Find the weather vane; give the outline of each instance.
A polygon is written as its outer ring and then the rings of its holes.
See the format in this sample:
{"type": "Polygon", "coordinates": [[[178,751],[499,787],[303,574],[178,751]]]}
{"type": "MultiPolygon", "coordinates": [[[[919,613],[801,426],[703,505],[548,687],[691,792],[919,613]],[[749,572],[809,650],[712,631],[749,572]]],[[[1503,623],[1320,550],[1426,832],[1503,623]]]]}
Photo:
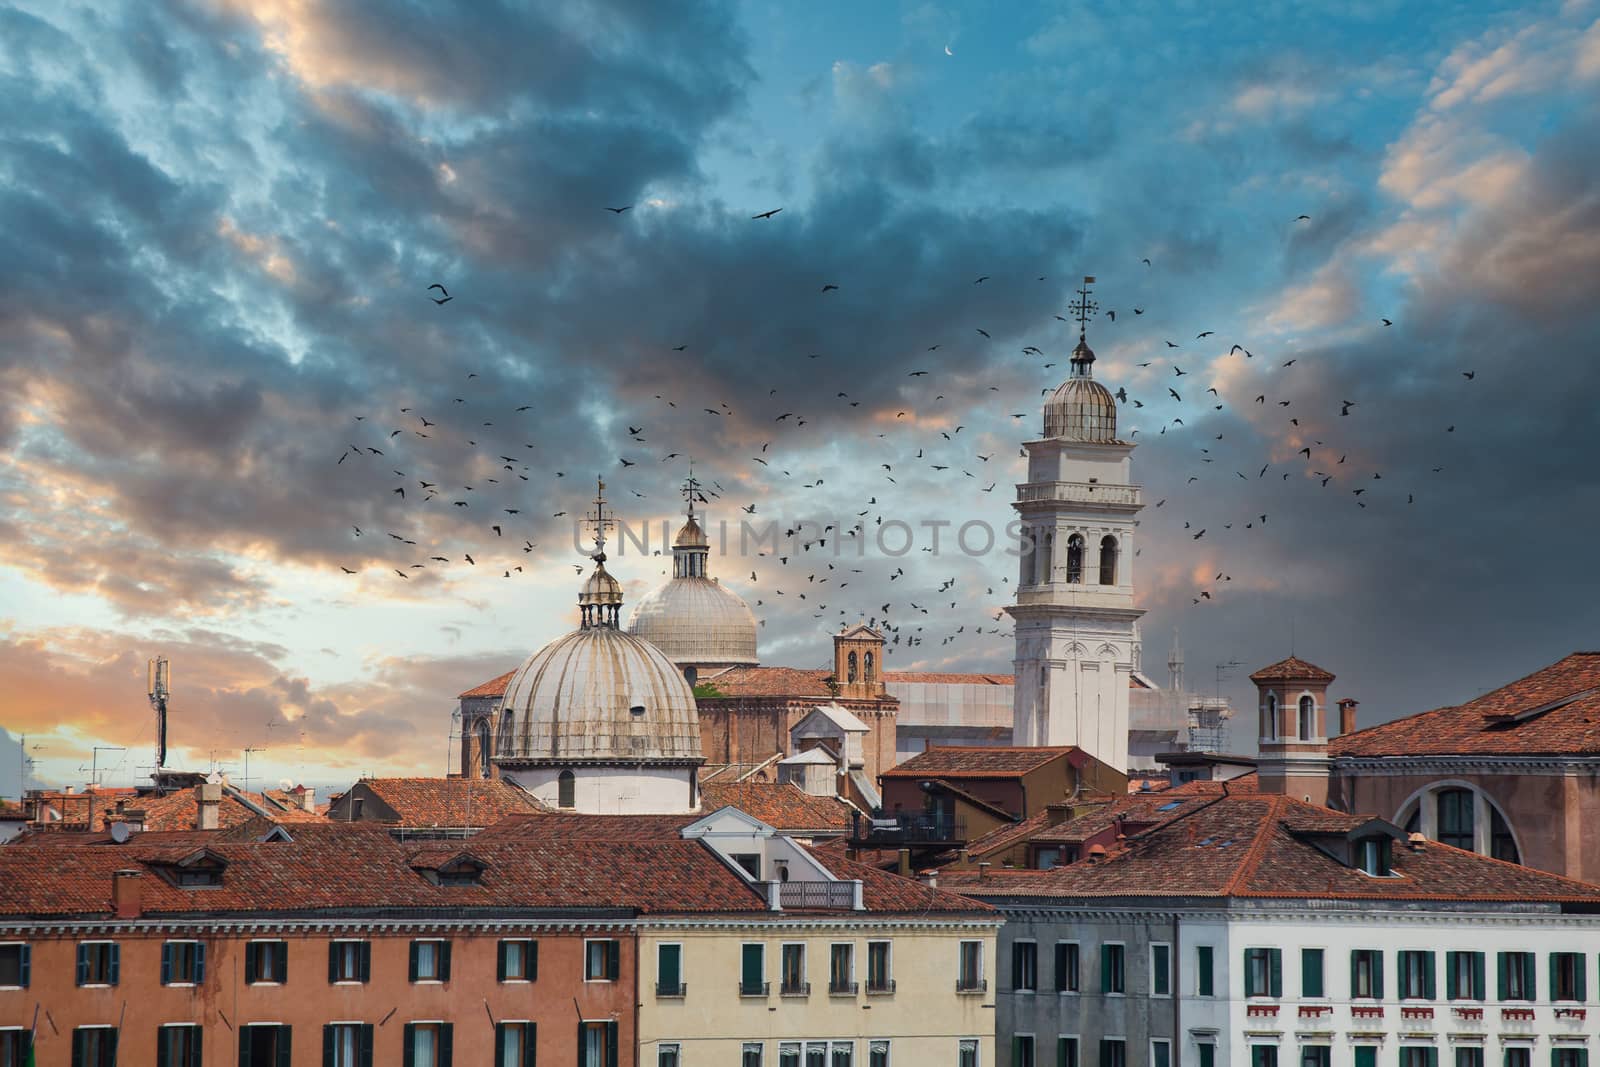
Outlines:
{"type": "Polygon", "coordinates": [[[595,509],[584,521],[594,529],[595,551],[590,557],[601,562],[605,560],[604,549],[606,531],[615,526],[615,521],[605,514],[604,484],[603,478],[597,478],[597,496],[594,501],[595,509]]]}
{"type": "Polygon", "coordinates": [[[1099,309],[1098,303],[1092,301],[1090,287],[1096,280],[1094,276],[1084,276],[1083,285],[1077,292],[1078,298],[1069,305],[1069,309],[1080,325],[1080,335],[1081,339],[1086,333],[1086,323],[1099,309]]]}

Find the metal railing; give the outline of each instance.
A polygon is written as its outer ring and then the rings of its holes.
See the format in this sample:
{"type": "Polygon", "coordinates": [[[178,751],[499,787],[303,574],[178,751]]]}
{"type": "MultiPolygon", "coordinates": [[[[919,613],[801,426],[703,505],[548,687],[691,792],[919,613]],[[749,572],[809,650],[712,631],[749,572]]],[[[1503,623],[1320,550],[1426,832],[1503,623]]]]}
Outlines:
{"type": "Polygon", "coordinates": [[[896,986],[895,982],[892,978],[875,981],[869,978],[866,987],[867,995],[886,994],[891,994],[895,992],[896,986]]]}
{"type": "Polygon", "coordinates": [[[778,897],[780,908],[854,908],[856,899],[856,883],[851,881],[823,882],[803,881],[778,882],[778,897]]]}
{"type": "Polygon", "coordinates": [[[857,994],[859,990],[859,983],[855,981],[830,981],[829,988],[829,994],[842,996],[847,995],[853,996],[857,994]]]}
{"type": "Polygon", "coordinates": [[[1054,481],[1018,485],[1018,502],[1065,502],[1135,506],[1141,503],[1141,487],[1070,481],[1054,481]]]}
{"type": "Polygon", "coordinates": [[[946,843],[966,840],[966,826],[948,814],[937,812],[923,812],[909,813],[901,812],[862,822],[856,829],[857,840],[887,843],[946,843]]]}
{"type": "Polygon", "coordinates": [[[770,982],[750,983],[741,980],[738,985],[740,997],[767,997],[770,993],[770,982]]]}
{"type": "Polygon", "coordinates": [[[686,996],[686,982],[668,983],[657,982],[655,988],[657,997],[666,998],[681,998],[686,996]]]}
{"type": "Polygon", "coordinates": [[[812,985],[807,981],[785,981],[780,984],[780,996],[791,997],[805,997],[810,995],[812,985]]]}
{"type": "Polygon", "coordinates": [[[961,993],[987,993],[988,983],[986,978],[970,979],[958,978],[956,982],[956,992],[961,993]]]}

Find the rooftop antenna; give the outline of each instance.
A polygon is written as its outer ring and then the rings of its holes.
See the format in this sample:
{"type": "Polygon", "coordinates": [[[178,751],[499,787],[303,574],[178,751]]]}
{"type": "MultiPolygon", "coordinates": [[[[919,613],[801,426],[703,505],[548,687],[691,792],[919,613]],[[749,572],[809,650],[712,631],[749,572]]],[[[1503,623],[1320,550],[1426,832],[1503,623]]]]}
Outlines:
{"type": "Polygon", "coordinates": [[[266,747],[247,747],[243,749],[244,763],[244,794],[249,794],[250,775],[249,768],[250,755],[255,752],[267,751],[266,747]]]}
{"type": "Polygon", "coordinates": [[[1220,699],[1221,693],[1221,683],[1224,676],[1229,673],[1243,666],[1242,662],[1235,660],[1231,660],[1224,663],[1215,664],[1215,674],[1216,694],[1220,699]]]}
{"type": "Polygon", "coordinates": [[[157,716],[157,735],[155,757],[155,768],[153,774],[158,783],[166,760],[168,741],[168,704],[171,688],[170,663],[163,655],[147,661],[147,696],[157,716]]]}

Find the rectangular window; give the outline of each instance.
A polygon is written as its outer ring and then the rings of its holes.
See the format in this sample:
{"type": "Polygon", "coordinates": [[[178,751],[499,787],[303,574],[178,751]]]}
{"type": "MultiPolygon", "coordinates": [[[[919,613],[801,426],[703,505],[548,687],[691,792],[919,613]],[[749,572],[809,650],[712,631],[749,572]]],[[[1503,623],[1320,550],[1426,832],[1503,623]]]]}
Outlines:
{"type": "Polygon", "coordinates": [[[680,1046],[675,1043],[659,1043],[657,1054],[657,1067],[679,1067],[679,1060],[680,1046]]]}
{"type": "Polygon", "coordinates": [[[1536,982],[1534,970],[1534,954],[1530,952],[1499,952],[1497,962],[1498,1000],[1532,1001],[1536,999],[1536,982]]]}
{"type": "Polygon", "coordinates": [[[1331,1067],[1331,1046],[1321,1045],[1303,1045],[1301,1053],[1301,1067],[1331,1067]]]}
{"type": "Polygon", "coordinates": [[[613,939],[585,940],[585,981],[617,981],[620,974],[620,942],[613,939]]]}
{"type": "Polygon", "coordinates": [[[741,1067],[763,1067],[764,1045],[760,1042],[747,1042],[742,1045],[741,1067]]]}
{"type": "Polygon", "coordinates": [[[835,943],[830,945],[829,964],[829,993],[836,995],[854,995],[857,991],[857,984],[854,978],[853,965],[853,943],[835,943]]]}
{"type": "MultiPolygon", "coordinates": [[[[246,1024],[238,1027],[239,1049],[238,1067],[291,1067],[291,1029],[288,1025],[270,1024],[246,1024]]],[[[424,1067],[420,1063],[415,1067],[424,1067]]]]}
{"type": "Polygon", "coordinates": [[[1172,1067],[1171,1048],[1170,1041],[1159,1039],[1152,1039],[1150,1050],[1150,1067],[1172,1067]]]}
{"type": "Polygon", "coordinates": [[[1560,1048],[1552,1050],[1552,1061],[1553,1067],[1587,1067],[1587,1050],[1582,1048],[1560,1048]]]}
{"type": "Polygon", "coordinates": [[[1278,1050],[1276,1046],[1270,1045],[1251,1045],[1250,1049],[1251,1057],[1251,1067],[1278,1067],[1278,1050]]]}
{"type": "Polygon", "coordinates": [[[793,996],[804,996],[809,994],[810,990],[806,976],[805,951],[806,946],[802,943],[784,943],[780,949],[780,995],[793,996]]]}
{"type": "Polygon", "coordinates": [[[980,1042],[976,1039],[961,1039],[958,1043],[958,1067],[981,1067],[979,1050],[980,1042]]]}
{"type": "Polygon", "coordinates": [[[421,982],[447,982],[450,976],[451,941],[437,939],[412,940],[410,947],[409,980],[414,983],[421,982]]]}
{"type": "Polygon", "coordinates": [[[1033,992],[1037,990],[1037,974],[1038,968],[1037,943],[1032,941],[1017,941],[1012,944],[1012,982],[1013,990],[1019,992],[1033,992]]]}
{"type": "Polygon", "coordinates": [[[364,983],[370,980],[370,943],[362,940],[334,940],[329,943],[329,968],[328,979],[330,983],[348,982],[353,983],[364,983]]]}
{"type": "Polygon", "coordinates": [[[1163,943],[1155,943],[1150,946],[1150,960],[1151,978],[1150,991],[1152,996],[1159,997],[1171,996],[1171,945],[1163,943]]]}
{"type": "Polygon", "coordinates": [[[31,946],[25,943],[15,942],[0,944],[0,988],[27,988],[30,982],[31,946]]]}
{"type": "MultiPolygon", "coordinates": [[[[202,1067],[202,1030],[198,1024],[168,1024],[157,1028],[157,1043],[156,1067],[202,1067]]],[[[10,1067],[4,1057],[0,1054],[0,1067],[10,1067]]]]}
{"type": "Polygon", "coordinates": [[[1430,951],[1403,950],[1398,953],[1397,966],[1401,999],[1435,999],[1434,963],[1434,953],[1430,951]]]}
{"type": "Polygon", "coordinates": [[[1370,1045],[1361,1045],[1353,1048],[1354,1067],[1377,1067],[1377,1047],[1370,1045]]]}
{"type": "Polygon", "coordinates": [[[1402,1046],[1399,1050],[1399,1059],[1400,1067],[1438,1067],[1437,1060],[1437,1049],[1433,1047],[1413,1046],[1402,1046]]]}
{"type": "Polygon", "coordinates": [[[661,997],[681,997],[685,995],[685,988],[682,975],[682,945],[675,943],[658,944],[657,963],[656,994],[661,997]]]}
{"type": "Polygon", "coordinates": [[[537,942],[530,939],[503,939],[498,942],[497,955],[497,980],[501,982],[531,982],[537,979],[537,942]]]}
{"type": "Polygon", "coordinates": [[[874,1040],[869,1043],[869,1058],[868,1067],[890,1067],[890,1042],[886,1040],[874,1040]]]}
{"type": "Polygon", "coordinates": [[[868,941],[868,957],[867,993],[888,993],[894,991],[891,963],[891,941],[868,941]]]}
{"type": "Polygon", "coordinates": [[[742,996],[765,996],[768,990],[764,975],[764,945],[759,943],[746,943],[741,946],[741,968],[739,989],[742,996]]]}
{"type": "Polygon", "coordinates": [[[618,1023],[613,1020],[600,1021],[583,1021],[579,1025],[578,1067],[618,1067],[618,1023]]]}
{"type": "Polygon", "coordinates": [[[1282,998],[1282,950],[1277,948],[1247,948],[1245,952],[1244,965],[1245,997],[1261,997],[1282,998]]]}
{"type": "Polygon", "coordinates": [[[1080,950],[1078,942],[1057,942],[1055,948],[1055,987],[1058,992],[1067,992],[1076,993],[1080,991],[1080,950]]]}
{"type": "Polygon", "coordinates": [[[417,1022],[406,1024],[404,1030],[404,1063],[409,1067],[451,1067],[453,1039],[453,1024],[441,1022],[417,1022]]]}
{"type": "Polygon", "coordinates": [[[117,1028],[107,1027],[82,1027],[74,1029],[72,1039],[72,1067],[115,1067],[118,1038],[117,1028]]]}
{"type": "Polygon", "coordinates": [[[1214,950],[1212,946],[1197,946],[1196,954],[1196,988],[1198,996],[1209,997],[1214,995],[1214,950]]]}
{"type": "Polygon", "coordinates": [[[1504,1059],[1505,1067],[1532,1067],[1532,1050],[1527,1047],[1506,1048],[1504,1059]]]}
{"type": "Polygon", "coordinates": [[[1484,1049],[1473,1047],[1457,1047],[1454,1053],[1454,1067],[1485,1067],[1484,1049]]]}
{"type": "Polygon", "coordinates": [[[205,944],[197,941],[166,941],[162,947],[161,975],[160,980],[162,985],[198,985],[204,983],[205,955],[205,944]]]}
{"type": "Polygon", "coordinates": [[[118,982],[120,955],[120,947],[116,942],[96,941],[78,943],[77,951],[76,985],[81,986],[115,986],[118,982]]]}
{"type": "Polygon", "coordinates": [[[830,1067],[851,1067],[853,1060],[854,1046],[853,1042],[830,1042],[830,1048],[831,1052],[830,1067]]]}
{"type": "Polygon", "coordinates": [[[496,1023],[496,1041],[493,1065],[497,1067],[535,1067],[536,1027],[534,1023],[525,1021],[507,1022],[496,1023]]]}
{"type": "Polygon", "coordinates": [[[0,1067],[21,1067],[32,1062],[31,1057],[32,1049],[30,1031],[18,1028],[0,1029],[0,1067]]]}
{"type": "Polygon", "coordinates": [[[1100,1046],[1100,1061],[1101,1067],[1127,1067],[1126,1042],[1119,1038],[1101,1039],[1100,1046]]]}
{"type": "Polygon", "coordinates": [[[1483,1001],[1485,997],[1485,956],[1483,952],[1454,951],[1446,953],[1447,982],[1447,997],[1451,1000],[1483,1001]]]}
{"type": "Polygon", "coordinates": [[[1321,998],[1326,996],[1324,977],[1324,950],[1320,948],[1303,948],[1301,952],[1301,998],[1321,998]]]}
{"type": "Polygon", "coordinates": [[[1216,1047],[1214,1043],[1207,1042],[1197,1044],[1198,1060],[1198,1067],[1216,1067],[1216,1047]]]}
{"type": "Polygon", "coordinates": [[[1383,999],[1383,981],[1382,952],[1378,950],[1358,950],[1351,951],[1351,999],[1383,999]]]}
{"type": "Polygon", "coordinates": [[[287,958],[287,942],[274,940],[270,941],[251,941],[246,944],[244,975],[246,984],[281,984],[286,980],[287,958]]]}
{"type": "Polygon", "coordinates": [[[986,990],[986,982],[983,976],[982,965],[982,955],[983,941],[962,941],[960,944],[957,989],[962,992],[981,992],[986,990]]]}
{"type": "Polygon", "coordinates": [[[1035,1067],[1035,1040],[1033,1035],[1019,1034],[1013,1037],[1013,1067],[1035,1067]]]}
{"type": "Polygon", "coordinates": [[[801,1061],[801,1046],[797,1043],[787,1042],[779,1044],[778,1059],[778,1067],[800,1067],[801,1061]]]}
{"type": "Polygon", "coordinates": [[[1582,953],[1560,952],[1550,954],[1551,994],[1554,1001],[1581,1002],[1586,1001],[1586,974],[1585,957],[1582,953]]]}
{"type": "MultiPolygon", "coordinates": [[[[334,1023],[323,1026],[323,1067],[373,1067],[373,1025],[360,1023],[334,1023]]],[[[497,1066],[501,1061],[497,1058],[497,1066]]]]}
{"type": "Polygon", "coordinates": [[[1057,1059],[1057,1067],[1080,1067],[1080,1053],[1079,1038],[1075,1036],[1064,1036],[1058,1038],[1057,1059]]]}
{"type": "Polygon", "coordinates": [[[1106,943],[1101,946],[1101,993],[1125,994],[1126,986],[1125,959],[1125,946],[1120,943],[1106,943]]]}

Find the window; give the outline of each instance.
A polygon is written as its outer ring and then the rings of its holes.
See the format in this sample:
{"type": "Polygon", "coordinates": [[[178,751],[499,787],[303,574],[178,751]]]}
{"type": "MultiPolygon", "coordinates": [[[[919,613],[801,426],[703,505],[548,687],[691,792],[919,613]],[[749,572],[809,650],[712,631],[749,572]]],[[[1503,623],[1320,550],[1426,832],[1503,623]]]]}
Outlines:
{"type": "Polygon", "coordinates": [[[1109,535],[1102,538],[1100,548],[1099,571],[1099,584],[1109,586],[1115,585],[1117,581],[1117,543],[1115,538],[1109,535]]]}
{"type": "Polygon", "coordinates": [[[1370,1045],[1360,1045],[1353,1048],[1354,1060],[1354,1067],[1377,1067],[1377,1047],[1370,1045]]]}
{"type": "Polygon", "coordinates": [[[118,944],[114,942],[81,942],[77,947],[76,985],[81,986],[115,986],[118,982],[120,963],[120,953],[118,944]]]}
{"type": "Polygon", "coordinates": [[[1470,1000],[1481,1001],[1485,999],[1485,956],[1483,952],[1454,951],[1446,953],[1447,977],[1447,997],[1451,1000],[1470,1000]]]}
{"type": "Polygon", "coordinates": [[[1583,1048],[1557,1048],[1552,1051],[1552,1061],[1553,1067],[1587,1067],[1587,1050],[1583,1048]]]}
{"type": "Polygon", "coordinates": [[[575,808],[575,777],[571,769],[563,769],[558,776],[558,807],[565,809],[575,808]]]}
{"type": "Polygon", "coordinates": [[[1437,1067],[1437,1049],[1433,1047],[1415,1046],[1402,1046],[1399,1050],[1399,1059],[1400,1067],[1437,1067]]]}
{"type": "Polygon", "coordinates": [[[31,1062],[32,1043],[30,1031],[18,1027],[9,1029],[0,1029],[0,1067],[22,1067],[31,1062]]]}
{"type": "Polygon", "coordinates": [[[1053,582],[1053,544],[1054,530],[1043,531],[1040,544],[1041,548],[1035,559],[1036,568],[1035,583],[1039,584],[1053,582]]]}
{"type": "MultiPolygon", "coordinates": [[[[981,1067],[979,1054],[980,1042],[976,1039],[961,1039],[958,1043],[958,1067],[981,1067]]],[[[789,1065],[781,1065],[781,1067],[789,1067],[789,1065]]]]}
{"type": "Polygon", "coordinates": [[[493,1067],[535,1067],[536,1027],[534,1023],[523,1021],[507,1021],[496,1024],[495,1049],[493,1067]]]}
{"type": "Polygon", "coordinates": [[[328,979],[330,983],[346,982],[363,983],[370,980],[370,942],[356,940],[332,940],[329,945],[329,964],[328,979]]]}
{"type": "Polygon", "coordinates": [[[1214,986],[1214,950],[1212,946],[1197,946],[1196,955],[1196,987],[1197,995],[1207,997],[1215,995],[1214,986]]]}
{"type": "Polygon", "coordinates": [[[742,1045],[741,1067],[763,1067],[764,1045],[760,1042],[747,1042],[742,1045]]]}
{"type": "Polygon", "coordinates": [[[1491,857],[1515,863],[1520,863],[1520,855],[1510,828],[1499,811],[1491,805],[1490,809],[1491,825],[1491,857]]]}
{"type": "Polygon", "coordinates": [[[808,995],[810,990],[806,977],[805,954],[805,945],[801,943],[785,943],[780,948],[780,995],[808,995]]]}
{"type": "Polygon", "coordinates": [[[1278,1067],[1278,1051],[1276,1046],[1266,1045],[1251,1045],[1250,1049],[1251,1057],[1251,1067],[1278,1067]]]}
{"type": "Polygon", "coordinates": [[[1152,1039],[1150,1049],[1150,1067],[1172,1067],[1171,1048],[1171,1041],[1160,1039],[1152,1039]]]}
{"type": "Polygon", "coordinates": [[[729,858],[753,879],[760,879],[760,871],[761,857],[759,853],[730,853],[729,858]]]}
{"type": "Polygon", "coordinates": [[[1171,995],[1171,945],[1163,943],[1155,943],[1150,946],[1150,960],[1151,978],[1150,991],[1152,996],[1166,997],[1171,995]]]}
{"type": "Polygon", "coordinates": [[[1455,1049],[1454,1062],[1455,1067],[1485,1067],[1484,1049],[1475,1047],[1459,1047],[1455,1049]]]}
{"type": "Polygon", "coordinates": [[[1475,798],[1473,793],[1465,789],[1447,789],[1437,793],[1437,839],[1441,843],[1469,851],[1475,850],[1474,814],[1475,798]]]}
{"type": "Polygon", "coordinates": [[[835,943],[830,946],[829,969],[829,993],[839,995],[854,995],[857,991],[857,984],[854,978],[853,967],[853,943],[835,943]]]}
{"type": "Polygon", "coordinates": [[[1326,996],[1324,977],[1324,950],[1320,948],[1303,948],[1301,952],[1301,998],[1321,998],[1326,996]]]}
{"type": "Polygon", "coordinates": [[[282,984],[286,979],[287,943],[282,941],[251,941],[246,944],[244,975],[246,984],[282,984]]]}
{"type": "Polygon", "coordinates": [[[620,974],[620,942],[612,939],[585,940],[585,981],[616,981],[620,974]]]}
{"type": "Polygon", "coordinates": [[[853,1061],[854,1043],[847,1041],[836,1041],[828,1043],[831,1054],[829,1061],[830,1067],[851,1067],[853,1061]]]}
{"type": "Polygon", "coordinates": [[[1057,1059],[1057,1067],[1080,1067],[1080,1053],[1079,1040],[1076,1036],[1070,1037],[1065,1036],[1058,1038],[1057,1059]]]}
{"type": "Polygon", "coordinates": [[[1197,1043],[1198,1061],[1198,1067],[1215,1067],[1216,1063],[1215,1051],[1216,1047],[1214,1043],[1208,1042],[1197,1043]]]}
{"type": "Polygon", "coordinates": [[[1276,694],[1268,692],[1265,706],[1261,710],[1261,720],[1259,736],[1263,740],[1276,740],[1278,735],[1277,725],[1278,715],[1278,703],[1276,694]]]}
{"type": "Polygon", "coordinates": [[[1101,948],[1101,993],[1121,994],[1126,992],[1125,947],[1122,943],[1106,943],[1101,948]]]}
{"type": "MultiPolygon", "coordinates": [[[[291,1067],[291,1030],[289,1026],[276,1024],[249,1024],[238,1027],[239,1043],[238,1067],[291,1067]]],[[[419,1062],[415,1067],[434,1067],[419,1062]]]]}
{"type": "Polygon", "coordinates": [[[800,1045],[796,1043],[780,1043],[778,1055],[778,1067],[800,1067],[801,1057],[800,1045]]]}
{"type": "Polygon", "coordinates": [[[868,956],[867,993],[881,993],[894,992],[891,963],[891,941],[868,941],[868,956]]]}
{"type": "Polygon", "coordinates": [[[1521,1047],[1505,1049],[1505,1067],[1532,1067],[1532,1049],[1521,1047]]]}
{"type": "Polygon", "coordinates": [[[1100,1061],[1101,1067],[1127,1067],[1126,1046],[1125,1040],[1117,1038],[1102,1039],[1100,1043],[1100,1061]]]}
{"type": "Polygon", "coordinates": [[[1245,950],[1244,967],[1245,997],[1270,997],[1277,998],[1282,996],[1282,977],[1281,948],[1250,948],[1245,950]]]}
{"type": "Polygon", "coordinates": [[[686,991],[682,978],[682,945],[677,943],[664,943],[658,945],[656,995],[663,997],[683,997],[686,991]]]}
{"type": "Polygon", "coordinates": [[[167,941],[162,945],[161,985],[198,985],[204,983],[205,963],[205,944],[197,941],[167,941]]]}
{"type": "Polygon", "coordinates": [[[0,988],[27,988],[30,982],[31,960],[31,946],[25,943],[0,943],[0,988]]]}
{"type": "Polygon", "coordinates": [[[490,759],[490,727],[487,718],[478,720],[476,733],[477,737],[477,754],[479,762],[481,776],[486,779],[491,777],[492,765],[490,759]]]}
{"type": "Polygon", "coordinates": [[[1530,952],[1498,952],[1497,971],[1498,1000],[1532,1001],[1536,999],[1536,985],[1534,967],[1534,954],[1530,952]]]}
{"type": "Polygon", "coordinates": [[[537,943],[529,939],[503,939],[498,942],[497,953],[497,980],[501,982],[521,982],[532,981],[537,978],[537,943]]]}
{"type": "Polygon", "coordinates": [[[960,943],[957,988],[959,992],[982,992],[987,988],[982,969],[982,953],[983,943],[979,941],[963,941],[960,943]]]}
{"type": "Polygon", "coordinates": [[[1378,950],[1351,950],[1351,999],[1383,999],[1383,990],[1382,952],[1378,950]]]}
{"type": "Polygon", "coordinates": [[[1586,1000],[1586,974],[1585,957],[1582,953],[1562,952],[1550,954],[1551,994],[1553,1000],[1560,1001],[1582,1002],[1586,1000]]]}
{"type": "Polygon", "coordinates": [[[769,992],[764,976],[764,945],[757,943],[746,943],[741,946],[741,969],[739,990],[741,996],[764,996],[769,992]]]}
{"type": "Polygon", "coordinates": [[[413,940],[410,944],[409,977],[410,982],[447,982],[450,976],[451,942],[437,939],[413,940]]]}
{"type": "Polygon", "coordinates": [[[1304,1045],[1301,1051],[1301,1067],[1331,1067],[1331,1046],[1321,1045],[1304,1045]]]}
{"type": "MultiPolygon", "coordinates": [[[[202,1067],[201,1041],[202,1037],[201,1027],[196,1024],[166,1024],[157,1029],[156,1067],[202,1067]]],[[[0,1065],[5,1065],[5,1058],[0,1055],[0,1065]]]]}
{"type": "Polygon", "coordinates": [[[1018,1034],[1013,1037],[1013,1067],[1035,1067],[1035,1039],[1033,1035],[1025,1034],[1018,1034]]]}
{"type": "Polygon", "coordinates": [[[1075,993],[1080,991],[1080,950],[1078,942],[1058,942],[1055,947],[1055,987],[1058,992],[1070,992],[1075,993]]]}
{"type": "Polygon", "coordinates": [[[856,683],[858,674],[858,658],[855,651],[850,651],[847,657],[847,683],[856,683]]]}
{"type": "Polygon", "coordinates": [[[1398,975],[1401,999],[1422,999],[1431,1000],[1435,998],[1434,953],[1430,951],[1400,951],[1398,955],[1398,975]]]}
{"type": "MultiPolygon", "coordinates": [[[[323,1026],[323,1067],[373,1067],[373,1025],[360,1023],[334,1023],[323,1026]]],[[[496,1062],[497,1067],[502,1061],[497,1057],[496,1062]]]]}
{"type": "Polygon", "coordinates": [[[578,1067],[618,1067],[618,1022],[610,1020],[604,1021],[585,1021],[580,1023],[580,1037],[578,1055],[578,1067]]]}
{"type": "Polygon", "coordinates": [[[1012,985],[1015,992],[1033,992],[1037,990],[1037,962],[1037,943],[1032,941],[1016,941],[1012,947],[1012,985]]]}
{"type": "Polygon", "coordinates": [[[1318,736],[1315,723],[1315,700],[1309,695],[1303,695],[1298,702],[1298,737],[1302,739],[1308,739],[1318,736]]]}
{"type": "Polygon", "coordinates": [[[1085,544],[1084,539],[1080,534],[1073,533],[1068,539],[1067,560],[1067,583],[1083,583],[1084,550],[1085,544]]]}
{"type": "Polygon", "coordinates": [[[864,653],[863,662],[863,680],[867,682],[872,682],[874,675],[874,669],[875,665],[873,652],[868,651],[864,653]]]}
{"type": "Polygon", "coordinates": [[[112,1026],[97,1027],[81,1027],[73,1030],[71,1063],[75,1067],[115,1067],[118,1038],[118,1030],[112,1026]]]}
{"type": "Polygon", "coordinates": [[[890,1042],[886,1040],[874,1040],[869,1043],[869,1056],[868,1067],[889,1067],[890,1057],[890,1042]]]}
{"type": "Polygon", "coordinates": [[[679,1067],[679,1060],[680,1046],[676,1043],[663,1043],[658,1044],[657,1057],[657,1067],[679,1067]]]}
{"type": "Polygon", "coordinates": [[[403,1039],[403,1054],[406,1067],[452,1067],[453,1024],[441,1022],[414,1022],[405,1024],[403,1039]]]}
{"type": "Polygon", "coordinates": [[[1355,843],[1357,866],[1365,874],[1376,877],[1382,877],[1391,875],[1391,840],[1386,836],[1371,836],[1360,839],[1355,843]]]}

